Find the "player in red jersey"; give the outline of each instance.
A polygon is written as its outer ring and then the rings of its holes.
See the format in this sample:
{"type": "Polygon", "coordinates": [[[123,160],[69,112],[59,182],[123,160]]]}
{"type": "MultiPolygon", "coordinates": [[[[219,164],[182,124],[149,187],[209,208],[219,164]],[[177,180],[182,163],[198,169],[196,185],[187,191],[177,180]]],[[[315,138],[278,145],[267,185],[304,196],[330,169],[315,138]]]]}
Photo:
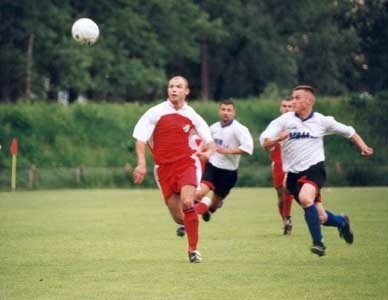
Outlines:
{"type": "Polygon", "coordinates": [[[209,127],[200,115],[195,112],[186,102],[186,98],[190,92],[187,80],[183,77],[177,76],[170,79],[168,86],[168,100],[150,108],[138,121],[133,132],[133,136],[136,140],[137,165],[133,172],[134,182],[139,185],[144,179],[146,174],[146,149],[148,144],[151,151],[155,164],[154,172],[157,183],[163,195],[166,204],[175,222],[179,224],[184,224],[188,241],[188,253],[190,262],[197,263],[201,262],[202,258],[197,248],[199,223],[197,215],[207,211],[208,205],[201,202],[194,206],[195,191],[200,179],[200,156],[207,158],[215,151],[215,145],[211,136],[209,127]],[[205,145],[197,150],[190,146],[190,136],[194,129],[205,145]]]}
{"type": "MultiPolygon", "coordinates": [[[[293,198],[292,194],[285,188],[285,180],[286,174],[283,170],[281,154],[280,144],[276,144],[270,151],[270,158],[272,162],[272,167],[273,183],[277,193],[278,203],[277,203],[280,216],[282,220],[283,224],[283,235],[290,235],[292,231],[291,209],[293,198]]],[[[282,114],[293,110],[291,98],[286,98],[281,101],[280,108],[280,113],[282,114]]]]}

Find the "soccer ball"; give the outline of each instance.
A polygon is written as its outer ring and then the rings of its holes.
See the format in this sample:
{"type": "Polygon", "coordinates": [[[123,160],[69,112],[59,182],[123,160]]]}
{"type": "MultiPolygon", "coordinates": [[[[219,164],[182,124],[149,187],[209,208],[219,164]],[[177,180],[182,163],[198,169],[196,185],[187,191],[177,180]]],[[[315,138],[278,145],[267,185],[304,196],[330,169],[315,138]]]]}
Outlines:
{"type": "Polygon", "coordinates": [[[92,20],[88,18],[81,18],[79,19],[73,23],[72,28],[72,37],[78,42],[91,45],[92,44],[94,44],[97,40],[99,36],[99,28],[97,24],[92,20]]]}

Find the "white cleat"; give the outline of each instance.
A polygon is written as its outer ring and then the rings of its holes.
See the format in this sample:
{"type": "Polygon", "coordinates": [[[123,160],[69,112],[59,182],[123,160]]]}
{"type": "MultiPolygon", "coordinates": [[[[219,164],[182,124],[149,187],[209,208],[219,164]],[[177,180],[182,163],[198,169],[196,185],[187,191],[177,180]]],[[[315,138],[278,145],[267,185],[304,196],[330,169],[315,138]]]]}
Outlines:
{"type": "Polygon", "coordinates": [[[196,250],[194,251],[190,251],[188,252],[189,260],[192,263],[198,263],[202,262],[202,258],[200,253],[198,253],[200,252],[196,250]]]}

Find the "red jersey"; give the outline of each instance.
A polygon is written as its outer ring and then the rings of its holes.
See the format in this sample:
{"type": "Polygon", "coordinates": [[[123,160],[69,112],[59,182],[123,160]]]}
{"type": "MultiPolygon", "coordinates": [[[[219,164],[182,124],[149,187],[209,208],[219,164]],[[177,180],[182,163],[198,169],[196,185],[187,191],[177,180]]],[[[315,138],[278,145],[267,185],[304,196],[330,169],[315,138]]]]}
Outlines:
{"type": "Polygon", "coordinates": [[[278,144],[276,144],[273,148],[272,150],[271,148],[270,157],[271,161],[277,164],[282,164],[281,151],[280,145],[278,144]]]}
{"type": "Polygon", "coordinates": [[[190,156],[196,151],[190,146],[190,137],[193,128],[197,132],[200,138],[207,143],[212,141],[209,127],[203,119],[190,106],[186,104],[181,108],[176,110],[168,99],[164,102],[149,109],[139,120],[135,127],[133,134],[134,138],[149,144],[156,164],[160,164],[171,163],[190,156]]]}
{"type": "Polygon", "coordinates": [[[276,144],[273,149],[272,149],[270,154],[270,158],[272,162],[272,167],[273,179],[274,187],[279,187],[283,185],[283,181],[284,177],[285,174],[283,170],[282,165],[281,149],[279,144],[276,144]]]}

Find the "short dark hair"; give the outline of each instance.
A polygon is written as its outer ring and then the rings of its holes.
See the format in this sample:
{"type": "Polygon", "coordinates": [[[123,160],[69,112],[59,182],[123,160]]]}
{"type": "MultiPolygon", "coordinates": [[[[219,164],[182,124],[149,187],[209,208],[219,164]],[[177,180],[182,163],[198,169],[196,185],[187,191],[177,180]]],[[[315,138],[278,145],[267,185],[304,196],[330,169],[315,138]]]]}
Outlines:
{"type": "Polygon", "coordinates": [[[305,90],[310,92],[314,95],[315,95],[315,91],[313,87],[309,85],[300,85],[296,86],[293,90],[295,91],[296,90],[305,90]]]}
{"type": "Polygon", "coordinates": [[[232,105],[235,109],[235,104],[233,99],[232,98],[228,98],[223,100],[220,102],[220,105],[224,104],[225,105],[232,105]]]}
{"type": "Polygon", "coordinates": [[[178,75],[174,75],[176,76],[172,76],[169,80],[168,82],[169,82],[174,79],[182,79],[185,83],[187,88],[189,88],[189,84],[187,78],[183,77],[185,76],[178,75]]]}
{"type": "Polygon", "coordinates": [[[290,95],[285,97],[281,100],[284,101],[288,101],[292,100],[292,95],[291,97],[290,95]]]}

